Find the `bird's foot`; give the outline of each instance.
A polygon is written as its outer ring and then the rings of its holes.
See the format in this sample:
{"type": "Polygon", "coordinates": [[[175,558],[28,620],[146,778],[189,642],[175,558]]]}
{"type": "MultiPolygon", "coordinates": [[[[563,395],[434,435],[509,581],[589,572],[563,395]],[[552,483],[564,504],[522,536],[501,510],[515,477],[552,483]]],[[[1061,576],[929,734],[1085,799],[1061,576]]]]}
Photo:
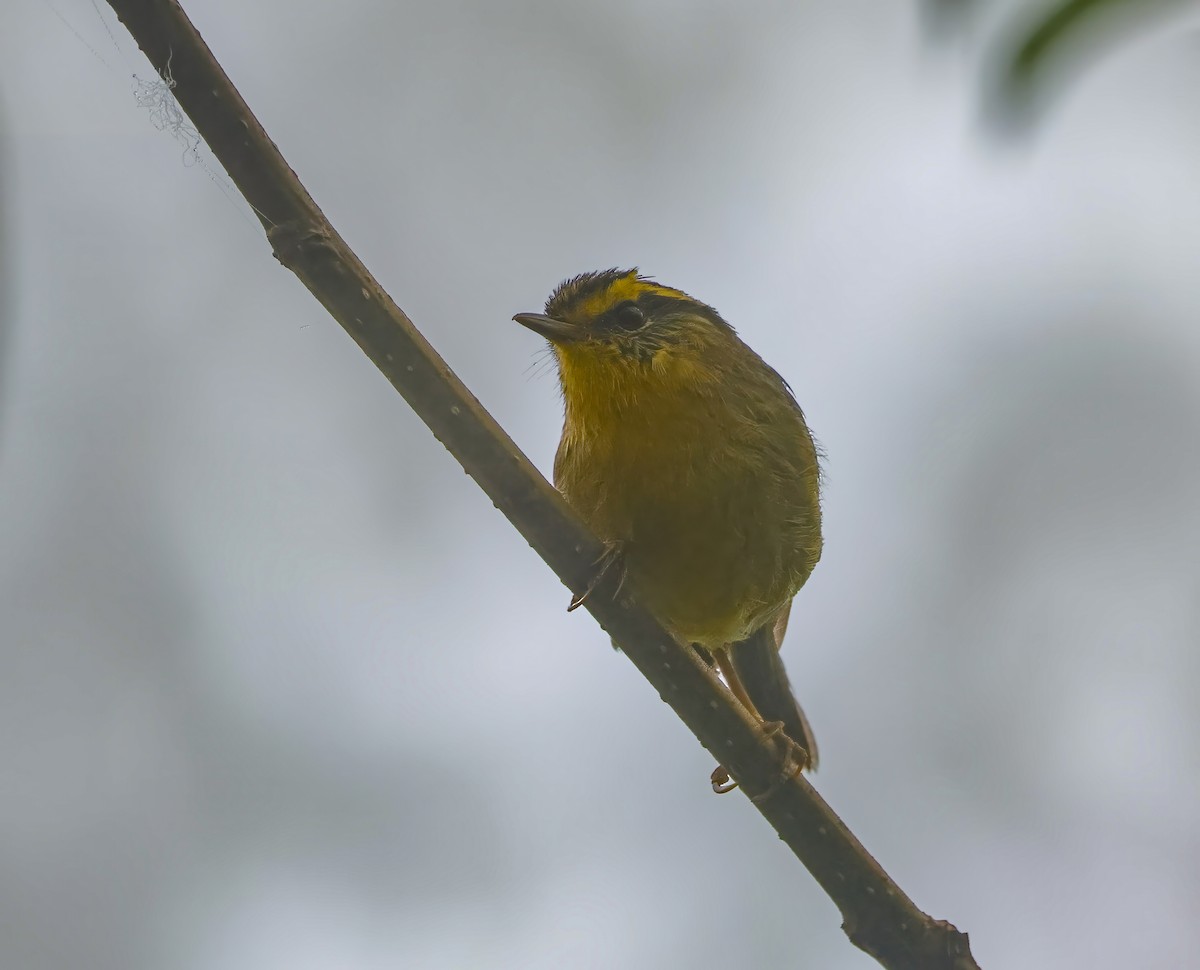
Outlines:
{"type": "MultiPolygon", "coordinates": [[[[798,776],[811,766],[811,757],[807,749],[786,734],[785,727],[782,721],[772,721],[759,724],[765,741],[778,737],[782,739],[784,749],[782,762],[779,775],[769,787],[759,794],[750,796],[753,802],[758,803],[772,796],[786,782],[798,776]]],[[[725,794],[737,788],[739,783],[732,780],[728,770],[719,764],[710,776],[713,791],[718,794],[725,794]]]]}
{"type": "Polygon", "coordinates": [[[616,586],[612,594],[614,601],[620,593],[626,578],[626,568],[623,558],[624,544],[619,541],[610,541],[605,543],[605,548],[594,564],[597,568],[596,573],[582,592],[573,596],[567,610],[569,613],[584,605],[589,598],[593,595],[612,570],[618,570],[616,586]]]}
{"type": "Polygon", "coordinates": [[[811,767],[812,762],[810,752],[786,733],[784,724],[780,721],[764,722],[762,728],[765,739],[780,738],[784,749],[783,758],[779,774],[773,782],[763,791],[750,797],[753,802],[760,803],[773,796],[785,783],[798,777],[807,769],[811,767]]]}

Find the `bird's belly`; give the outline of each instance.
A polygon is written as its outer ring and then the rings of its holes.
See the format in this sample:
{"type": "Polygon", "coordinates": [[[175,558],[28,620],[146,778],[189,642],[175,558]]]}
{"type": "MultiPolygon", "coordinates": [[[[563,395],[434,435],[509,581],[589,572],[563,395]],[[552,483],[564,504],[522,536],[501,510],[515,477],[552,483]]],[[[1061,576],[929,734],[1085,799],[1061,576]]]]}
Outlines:
{"type": "Polygon", "coordinates": [[[626,565],[647,605],[678,638],[714,647],[745,638],[782,608],[802,585],[819,553],[819,523],[815,487],[809,496],[797,469],[788,474],[761,468],[759,463],[720,458],[712,454],[663,454],[661,448],[653,457],[619,449],[574,467],[564,466],[559,486],[601,538],[623,542],[626,565]]]}
{"type": "Polygon", "coordinates": [[[705,515],[690,519],[669,516],[635,532],[627,547],[626,562],[650,608],[680,639],[715,646],[742,639],[760,624],[754,621],[767,610],[767,604],[785,598],[785,591],[770,570],[763,570],[735,530],[714,526],[712,516],[705,515]]]}

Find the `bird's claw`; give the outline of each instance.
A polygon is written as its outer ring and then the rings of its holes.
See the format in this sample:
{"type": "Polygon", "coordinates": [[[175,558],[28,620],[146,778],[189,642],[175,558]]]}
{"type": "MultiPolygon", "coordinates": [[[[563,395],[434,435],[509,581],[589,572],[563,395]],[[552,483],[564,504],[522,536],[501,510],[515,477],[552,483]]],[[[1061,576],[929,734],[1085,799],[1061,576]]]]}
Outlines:
{"type": "Polygon", "coordinates": [[[734,790],[738,787],[738,783],[732,780],[728,771],[723,765],[718,765],[713,771],[710,777],[713,792],[717,794],[724,794],[734,790]]]}
{"type": "Polygon", "coordinates": [[[626,576],[626,571],[623,560],[623,544],[615,541],[605,543],[605,548],[594,564],[598,567],[595,574],[582,592],[573,596],[566,611],[571,612],[584,605],[602,583],[613,568],[619,569],[619,576],[611,598],[615,600],[622,590],[626,576]]]}
{"type": "MultiPolygon", "coordinates": [[[[775,794],[784,783],[801,775],[811,764],[811,757],[807,749],[786,734],[784,724],[780,721],[764,722],[760,725],[764,738],[768,740],[778,737],[782,738],[784,746],[783,761],[778,776],[765,791],[750,796],[751,802],[760,803],[775,794]]],[[[728,771],[723,765],[718,765],[711,775],[711,782],[714,793],[725,794],[737,788],[739,783],[732,780],[728,771]]]]}

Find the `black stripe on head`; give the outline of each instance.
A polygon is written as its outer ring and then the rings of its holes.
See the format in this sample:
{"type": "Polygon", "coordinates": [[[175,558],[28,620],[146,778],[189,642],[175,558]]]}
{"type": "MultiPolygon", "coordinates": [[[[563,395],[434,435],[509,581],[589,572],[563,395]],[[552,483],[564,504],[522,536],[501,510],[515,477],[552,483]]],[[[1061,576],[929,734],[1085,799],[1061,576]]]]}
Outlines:
{"type": "Polygon", "coordinates": [[[603,271],[582,273],[561,283],[546,301],[545,308],[546,315],[559,319],[565,318],[573,305],[589,297],[606,290],[619,279],[637,273],[636,269],[623,269],[613,268],[603,271]]]}

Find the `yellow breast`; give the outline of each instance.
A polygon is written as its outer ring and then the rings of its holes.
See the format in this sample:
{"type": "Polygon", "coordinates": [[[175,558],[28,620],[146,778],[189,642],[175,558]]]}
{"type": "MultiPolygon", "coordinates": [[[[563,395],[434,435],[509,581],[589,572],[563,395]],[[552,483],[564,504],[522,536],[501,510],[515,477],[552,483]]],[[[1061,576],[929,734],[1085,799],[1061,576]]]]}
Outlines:
{"type": "Polygon", "coordinates": [[[821,551],[816,451],[800,410],[776,382],[749,380],[738,372],[706,366],[703,360],[663,356],[637,365],[559,355],[567,407],[564,431],[555,466],[555,482],[600,538],[625,543],[625,561],[648,605],[679,638],[713,647],[744,638],[777,613],[804,583],[821,551]]]}

